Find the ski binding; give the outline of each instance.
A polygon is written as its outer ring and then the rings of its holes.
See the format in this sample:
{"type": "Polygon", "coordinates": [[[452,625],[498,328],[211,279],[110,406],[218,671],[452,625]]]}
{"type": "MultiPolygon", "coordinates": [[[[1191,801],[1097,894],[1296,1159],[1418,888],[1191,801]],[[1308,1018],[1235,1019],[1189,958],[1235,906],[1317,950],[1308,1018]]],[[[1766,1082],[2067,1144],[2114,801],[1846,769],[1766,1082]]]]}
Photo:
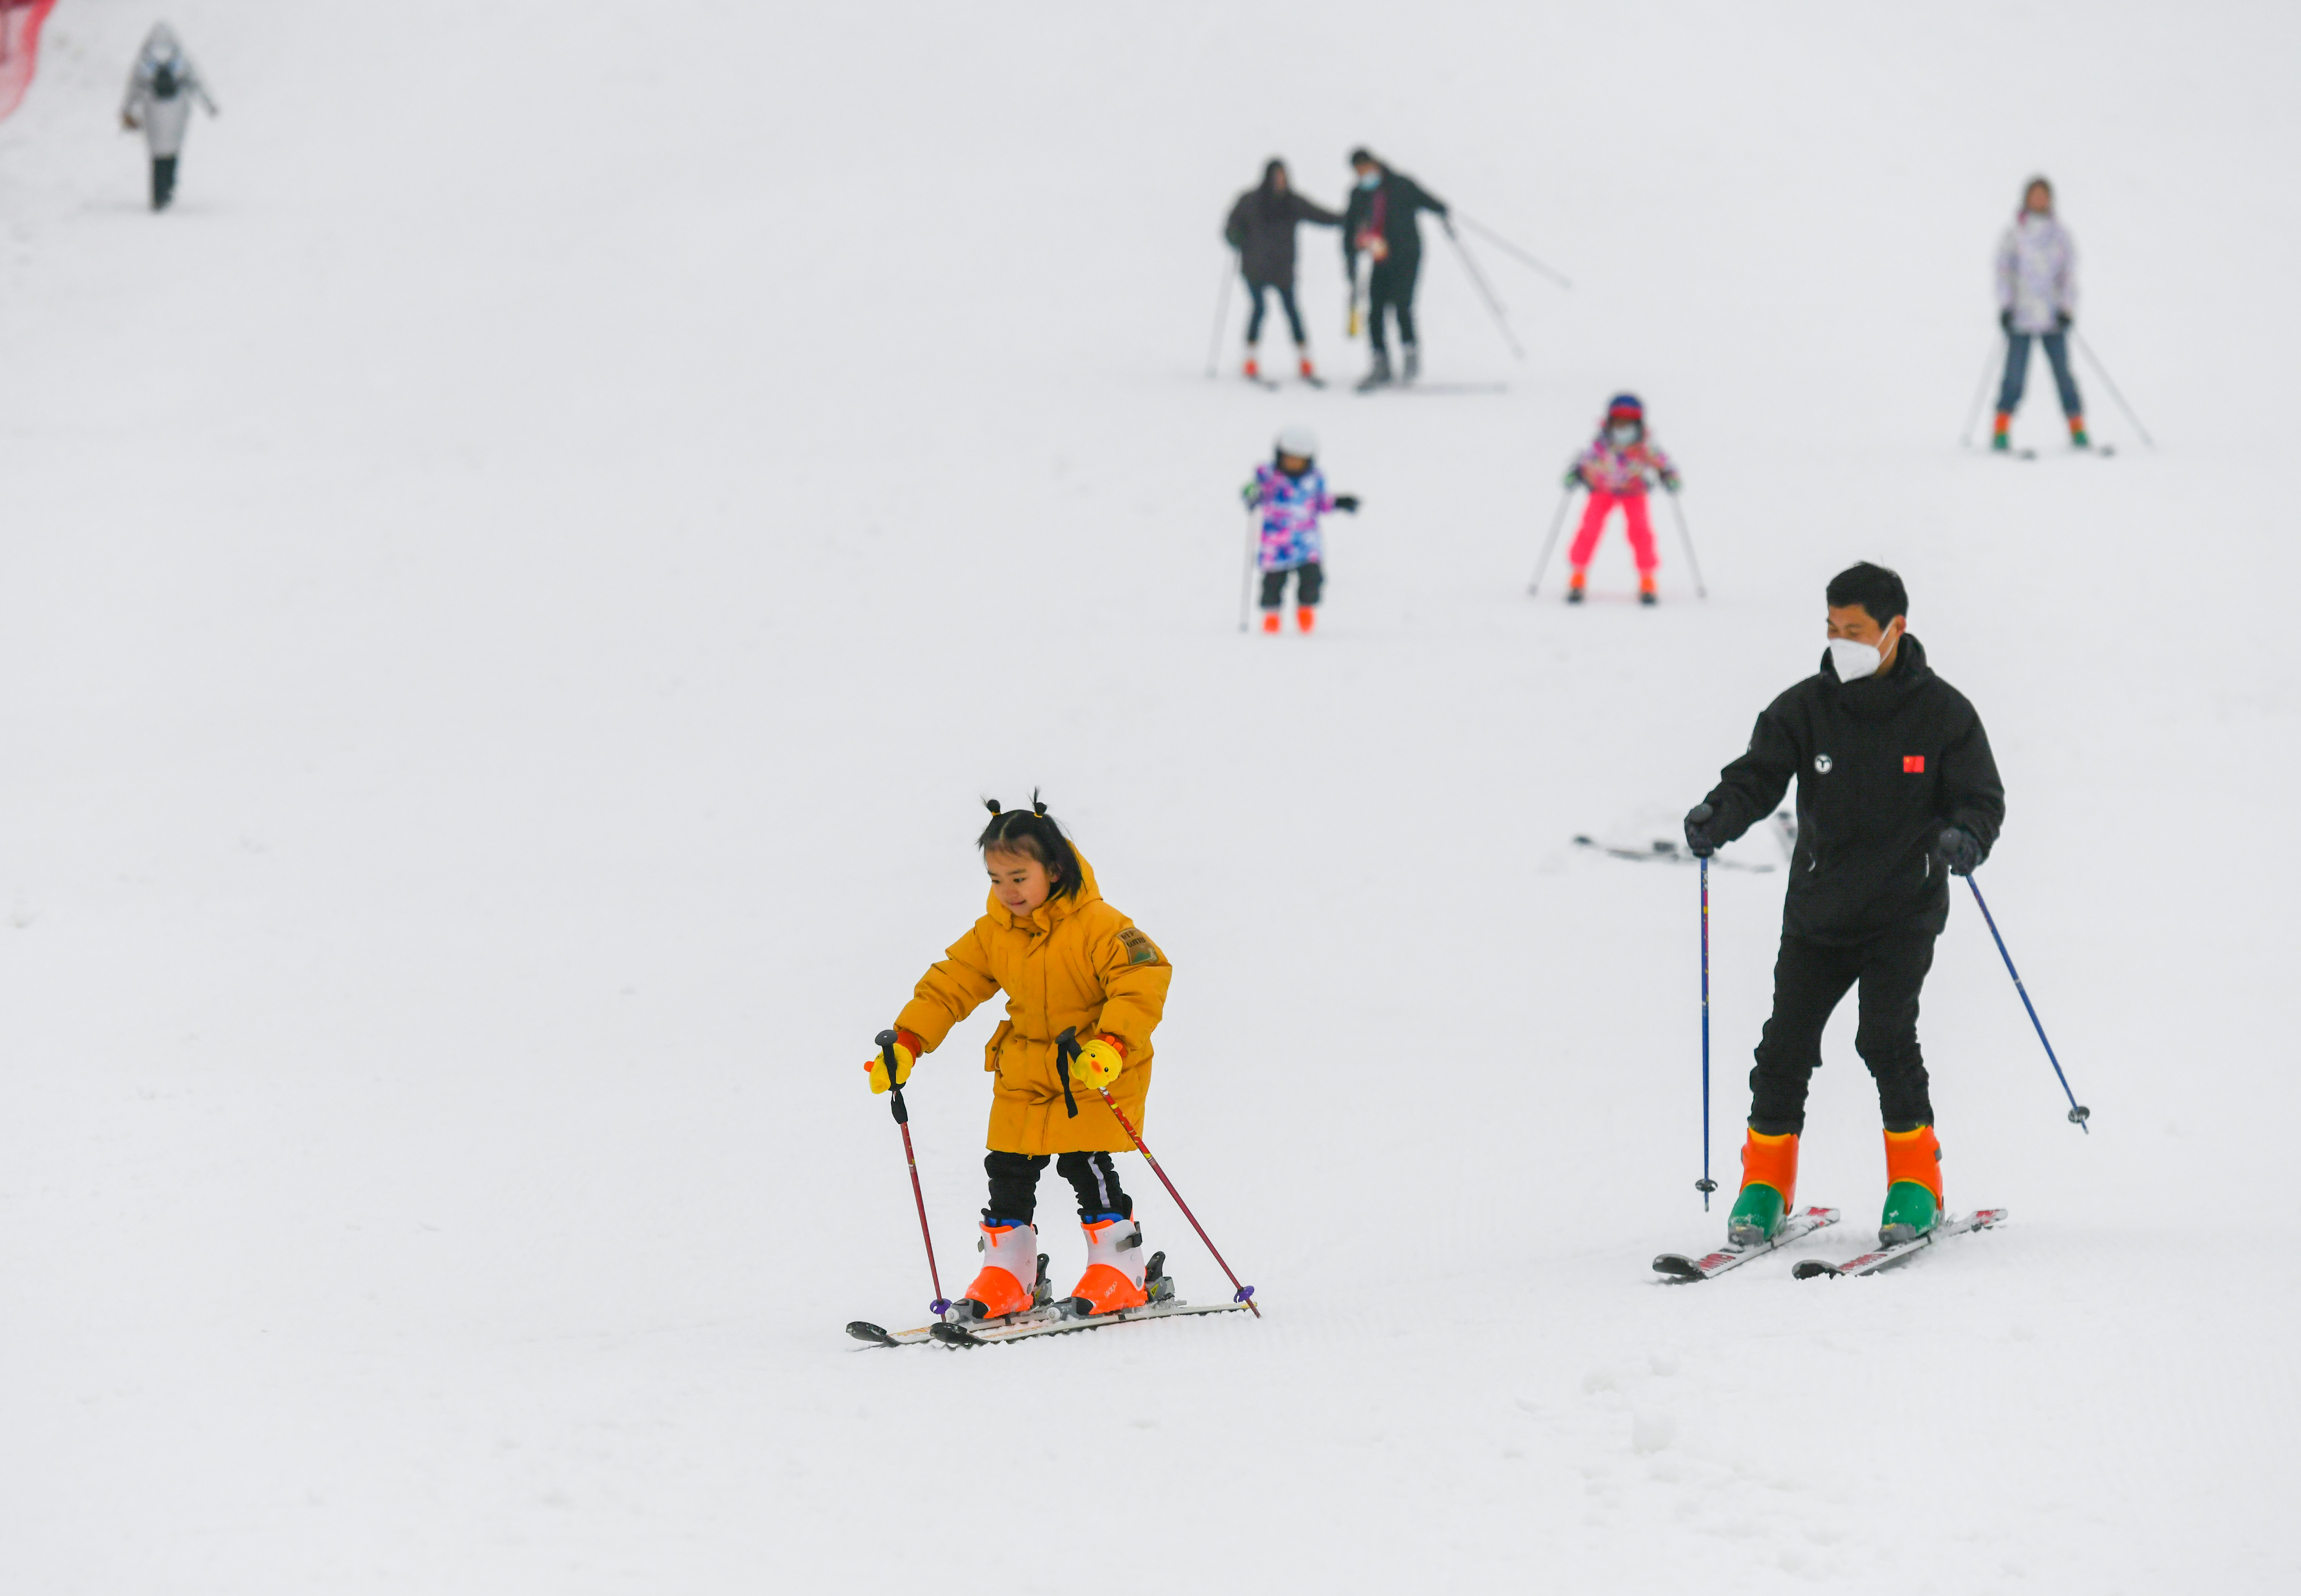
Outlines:
{"type": "Polygon", "coordinates": [[[1905,1241],[1887,1244],[1838,1266],[1815,1258],[1800,1262],[1792,1272],[1796,1278],[1835,1277],[1870,1274],[1902,1263],[1940,1239],[1993,1227],[2007,1221],[2008,1209],[1990,1208],[1941,1222],[1931,1230],[1905,1241]]]}

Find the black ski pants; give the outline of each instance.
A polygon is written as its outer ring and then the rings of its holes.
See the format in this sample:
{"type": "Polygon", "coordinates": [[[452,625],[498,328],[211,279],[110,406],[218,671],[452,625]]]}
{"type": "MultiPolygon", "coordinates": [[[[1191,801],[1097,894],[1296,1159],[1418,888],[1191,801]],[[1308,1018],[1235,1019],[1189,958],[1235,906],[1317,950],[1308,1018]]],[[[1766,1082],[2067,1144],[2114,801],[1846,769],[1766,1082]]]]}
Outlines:
{"type": "Polygon", "coordinates": [[[171,202],[175,181],[178,156],[155,156],[152,160],[151,204],[153,211],[165,209],[171,202]]]}
{"type": "Polygon", "coordinates": [[[1903,1132],[1934,1123],[1927,1075],[1917,1036],[1920,992],[1933,959],[1937,932],[1912,924],[1848,945],[1828,944],[1785,933],[1778,957],[1773,1009],[1755,1053],[1749,1127],[1767,1135],[1801,1132],[1810,1076],[1821,1062],[1820,1045],[1825,1025],[1845,993],[1859,983],[1859,1020],[1854,1045],[1876,1081],[1885,1128],[1903,1132]]]}
{"type": "MultiPolygon", "coordinates": [[[[1049,1157],[991,1151],[984,1161],[989,1181],[990,1206],[983,1210],[985,1222],[1029,1224],[1033,1221],[1038,1178],[1050,1160],[1049,1157]]],[[[1122,1190],[1109,1152],[1069,1152],[1054,1160],[1058,1172],[1075,1187],[1082,1221],[1111,1216],[1132,1217],[1132,1199],[1122,1190]]]]}
{"type": "Polygon", "coordinates": [[[1294,343],[1299,346],[1306,344],[1307,340],[1292,283],[1260,282],[1248,278],[1247,284],[1252,307],[1245,336],[1245,342],[1251,346],[1259,344],[1266,307],[1266,291],[1276,292],[1289,324],[1294,343]]]}
{"type": "MultiPolygon", "coordinates": [[[[1319,603],[1323,586],[1322,564],[1314,561],[1293,569],[1292,573],[1296,575],[1298,605],[1313,608],[1319,603]]],[[[1276,612],[1283,606],[1284,588],[1289,571],[1282,569],[1262,572],[1259,608],[1276,612]]]]}
{"type": "Polygon", "coordinates": [[[1412,348],[1418,343],[1412,306],[1419,264],[1418,255],[1402,259],[1395,257],[1375,263],[1368,276],[1368,320],[1371,347],[1386,355],[1385,309],[1395,313],[1402,344],[1412,348]]]}

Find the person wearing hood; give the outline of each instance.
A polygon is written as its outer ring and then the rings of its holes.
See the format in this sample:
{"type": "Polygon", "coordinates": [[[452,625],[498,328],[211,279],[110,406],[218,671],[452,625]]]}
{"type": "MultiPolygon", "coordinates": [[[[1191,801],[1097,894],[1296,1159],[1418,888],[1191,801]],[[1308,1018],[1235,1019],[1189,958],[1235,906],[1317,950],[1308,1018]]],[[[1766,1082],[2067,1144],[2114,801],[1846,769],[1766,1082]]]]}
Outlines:
{"type": "Polygon", "coordinates": [[[1368,320],[1373,362],[1362,386],[1376,387],[1393,380],[1385,329],[1385,312],[1394,313],[1402,347],[1403,380],[1411,382],[1419,375],[1418,343],[1413,315],[1413,300],[1422,250],[1417,215],[1425,209],[1446,219],[1448,207],[1409,177],[1392,171],[1362,147],[1350,155],[1355,182],[1344,213],[1343,242],[1345,272],[1356,288],[1356,256],[1363,251],[1373,262],[1368,282],[1368,320]]]}
{"type": "Polygon", "coordinates": [[[1826,1022],[1846,993],[1858,985],[1860,1017],[1854,1045],[1876,1081],[1884,1124],[1887,1188],[1878,1233],[1887,1245],[1930,1231],[1943,1215],[1940,1150],[1917,1031],[1920,993],[1948,911],[1948,875],[1970,875],[1987,856],[2004,823],[2004,795],[1984,728],[1970,702],[1933,672],[1920,641],[1907,632],[1907,590],[1893,571],[1863,562],[1837,575],[1826,589],[1828,648],[1818,673],[1785,691],[1759,716],[1747,750],[1684,820],[1688,848],[1703,858],[1773,813],[1791,779],[1798,782],[1796,838],[1785,902],[1772,1011],[1756,1050],[1741,1187],[1728,1219],[1728,1243],[1751,1247],[1770,1239],[1792,1213],[1807,1091],[1826,1022]]]}
{"type": "Polygon", "coordinates": [[[121,113],[123,129],[144,131],[151,161],[151,206],[155,212],[166,208],[172,197],[180,154],[187,133],[195,98],[213,115],[220,114],[203,81],[166,23],[156,23],[146,37],[130,74],[121,113]]]}
{"type": "Polygon", "coordinates": [[[2074,447],[2089,447],[2081,398],[2071,370],[2067,344],[2076,306],[2073,241],[2054,213],[2052,185],[2041,175],[2028,184],[2021,206],[2001,239],[1996,260],[1996,287],[2000,324],[2007,338],[2007,352],[1991,446],[1994,450],[2009,450],[2011,423],[2024,393],[2032,339],[2044,345],[2074,447]]]}
{"type": "Polygon", "coordinates": [[[1284,162],[1273,157],[1267,164],[1260,185],[1239,196],[1226,221],[1224,237],[1237,255],[1252,305],[1245,338],[1244,376],[1259,380],[1259,342],[1268,292],[1275,290],[1289,323],[1295,347],[1298,374],[1308,382],[1317,380],[1295,296],[1296,230],[1300,223],[1339,227],[1342,217],[1293,190],[1284,162]]]}
{"type": "MultiPolygon", "coordinates": [[[[977,840],[992,886],[985,914],[922,977],[894,1024],[893,1085],[905,1085],[916,1058],[933,1050],[978,1006],[1004,991],[1008,1015],[985,1046],[984,1069],[994,1075],[985,1164],[990,1195],[980,1225],[983,1268],[946,1316],[966,1324],[1056,1308],[1039,1281],[1034,1192],[1050,1159],[1076,1193],[1089,1265],[1060,1309],[1077,1317],[1117,1311],[1150,1301],[1141,1233],[1110,1156],[1134,1144],[1100,1093],[1103,1090],[1138,1132],[1142,1131],[1153,1061],[1151,1034],[1161,1018],[1173,969],[1157,945],[1100,895],[1093,872],[1035,796],[1030,809],[1006,810],[989,799],[992,819],[977,840]]],[[[865,1066],[874,1094],[890,1090],[884,1053],[865,1066]]]]}

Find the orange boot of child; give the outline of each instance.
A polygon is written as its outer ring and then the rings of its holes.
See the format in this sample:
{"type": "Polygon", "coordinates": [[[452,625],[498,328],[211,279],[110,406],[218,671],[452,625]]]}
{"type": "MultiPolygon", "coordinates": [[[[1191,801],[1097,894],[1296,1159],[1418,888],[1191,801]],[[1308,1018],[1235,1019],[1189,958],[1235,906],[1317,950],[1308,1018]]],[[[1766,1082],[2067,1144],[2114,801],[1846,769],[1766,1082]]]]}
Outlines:
{"type": "Polygon", "coordinates": [[[1941,1149],[1933,1126],[1923,1125],[1908,1132],[1884,1131],[1888,1188],[1879,1228],[1880,1241],[1887,1246],[1910,1240],[1936,1227],[1945,1208],[1940,1169],[1941,1149]]]}
{"type": "Polygon", "coordinates": [[[1658,592],[1656,580],[1651,572],[1640,574],[1639,600],[1642,605],[1651,606],[1658,604],[1658,592]]]}
{"type": "Polygon", "coordinates": [[[1041,1268],[1034,1228],[1032,1224],[982,1224],[978,1248],[984,1255],[985,1264],[962,1297],[952,1303],[947,1317],[960,1322],[974,1322],[1025,1312],[1036,1305],[1041,1268]]]}
{"type": "Polygon", "coordinates": [[[1799,1139],[1796,1132],[1770,1135],[1749,1129],[1742,1153],[1743,1180],[1728,1223],[1728,1243],[1739,1247],[1757,1246],[1771,1239],[1793,1208],[1795,1193],[1799,1139]]]}
{"type": "Polygon", "coordinates": [[[1299,631],[1307,634],[1314,630],[1316,611],[1312,606],[1298,606],[1296,616],[1299,631]]]}
{"type": "Polygon", "coordinates": [[[1065,1311],[1074,1317],[1090,1316],[1141,1306],[1150,1299],[1144,1286],[1147,1262],[1138,1224],[1134,1219],[1109,1217],[1083,1223],[1089,1250],[1089,1264],[1066,1303],[1065,1311]]]}
{"type": "Polygon", "coordinates": [[[1282,620],[1278,611],[1271,610],[1264,613],[1261,627],[1263,633],[1276,635],[1282,631],[1282,620]]]}
{"type": "Polygon", "coordinates": [[[1586,569],[1578,567],[1571,570],[1566,598],[1568,603],[1577,605],[1585,602],[1586,588],[1586,569]]]}

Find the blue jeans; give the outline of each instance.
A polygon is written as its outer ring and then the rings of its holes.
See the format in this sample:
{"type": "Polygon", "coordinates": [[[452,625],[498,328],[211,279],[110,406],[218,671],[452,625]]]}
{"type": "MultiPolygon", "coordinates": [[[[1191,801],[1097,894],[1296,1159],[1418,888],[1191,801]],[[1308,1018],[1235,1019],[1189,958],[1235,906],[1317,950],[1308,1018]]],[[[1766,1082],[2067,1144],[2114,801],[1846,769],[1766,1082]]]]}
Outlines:
{"type": "Polygon", "coordinates": [[[2066,335],[2059,331],[2037,335],[2016,332],[2009,334],[2007,358],[1997,408],[2000,414],[2011,414],[2016,410],[2023,395],[2033,337],[2042,343],[2054,378],[2064,416],[2076,418],[2083,414],[2082,402],[2070,368],[2066,335]]]}
{"type": "Polygon", "coordinates": [[[1292,284],[1265,283],[1248,280],[1247,286],[1251,295],[1252,309],[1246,333],[1246,342],[1251,345],[1259,343],[1266,306],[1266,291],[1275,291],[1288,321],[1294,342],[1299,346],[1306,342],[1303,326],[1295,300],[1292,284]]]}

